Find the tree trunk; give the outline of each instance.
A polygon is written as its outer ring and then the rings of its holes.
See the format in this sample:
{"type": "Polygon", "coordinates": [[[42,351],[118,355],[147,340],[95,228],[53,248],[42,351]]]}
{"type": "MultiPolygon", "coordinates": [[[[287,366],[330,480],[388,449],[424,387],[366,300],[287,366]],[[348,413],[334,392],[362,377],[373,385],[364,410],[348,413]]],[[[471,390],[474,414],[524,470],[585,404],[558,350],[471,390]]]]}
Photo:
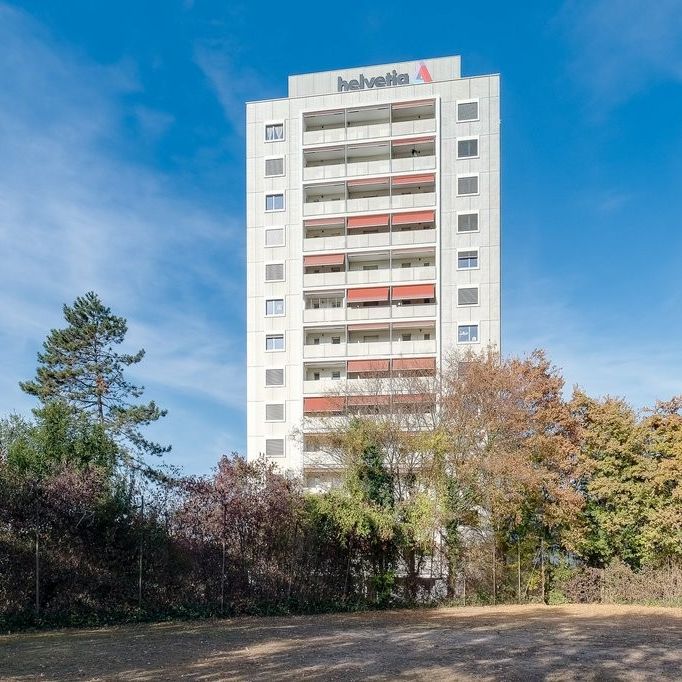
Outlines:
{"type": "Polygon", "coordinates": [[[545,574],[544,548],[544,537],[541,537],[540,553],[541,567],[541,584],[542,602],[546,604],[545,574]]]}
{"type": "Polygon", "coordinates": [[[492,591],[493,605],[496,605],[496,547],[495,536],[493,533],[492,554],[492,591]]]}
{"type": "Polygon", "coordinates": [[[222,554],[221,577],[221,584],[220,607],[220,612],[222,616],[224,613],[224,598],[225,576],[226,552],[226,543],[223,537],[222,544],[222,554]]]}
{"type": "Polygon", "coordinates": [[[520,538],[517,538],[517,600],[520,605],[521,602],[521,557],[520,542],[520,538]]]}
{"type": "Polygon", "coordinates": [[[143,535],[144,511],[144,497],[142,497],[141,506],[141,522],[140,531],[139,554],[138,577],[138,608],[141,609],[142,603],[143,570],[143,535]]]}
{"type": "Polygon", "coordinates": [[[36,524],[35,535],[35,605],[36,615],[40,616],[40,574],[39,551],[39,532],[38,527],[36,524]]]}

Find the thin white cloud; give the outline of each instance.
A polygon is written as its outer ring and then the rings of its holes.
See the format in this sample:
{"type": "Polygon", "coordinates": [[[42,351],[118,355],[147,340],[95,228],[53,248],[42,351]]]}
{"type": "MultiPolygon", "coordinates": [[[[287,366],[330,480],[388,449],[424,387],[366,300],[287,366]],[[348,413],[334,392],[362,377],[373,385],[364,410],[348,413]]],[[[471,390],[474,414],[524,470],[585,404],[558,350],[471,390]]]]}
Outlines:
{"type": "Polygon", "coordinates": [[[574,53],[571,65],[571,76],[581,86],[585,86],[590,90],[591,104],[598,108],[608,108],[626,100],[652,83],[664,80],[682,81],[682,7],[679,0],[656,0],[650,3],[643,0],[573,0],[566,3],[558,18],[558,26],[567,34],[574,53]]]}
{"type": "MultiPolygon", "coordinates": [[[[0,105],[0,413],[28,405],[16,385],[35,368],[35,353],[49,328],[61,324],[61,304],[93,288],[114,311],[129,318],[130,346],[146,345],[148,356],[139,367],[139,379],[157,387],[215,401],[239,423],[244,402],[241,331],[230,318],[241,312],[241,260],[242,222],[199,200],[192,191],[157,170],[121,157],[116,143],[123,139],[122,122],[130,113],[124,102],[126,95],[140,87],[130,63],[102,68],[54,42],[39,24],[24,13],[0,3],[0,70],[3,74],[0,105]]],[[[137,106],[133,113],[146,136],[160,136],[174,123],[171,114],[137,106]]]]}

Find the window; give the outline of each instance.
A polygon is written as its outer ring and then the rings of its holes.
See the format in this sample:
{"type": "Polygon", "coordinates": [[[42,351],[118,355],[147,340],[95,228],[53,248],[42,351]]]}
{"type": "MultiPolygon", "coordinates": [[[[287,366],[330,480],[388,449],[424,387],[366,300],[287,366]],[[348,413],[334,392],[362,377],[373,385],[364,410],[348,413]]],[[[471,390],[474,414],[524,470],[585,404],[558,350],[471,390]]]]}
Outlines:
{"type": "Polygon", "coordinates": [[[284,404],[266,404],[265,409],[265,421],[284,421],[284,411],[285,407],[284,404]]]}
{"type": "Polygon", "coordinates": [[[461,159],[463,158],[478,157],[478,138],[474,138],[472,139],[460,139],[457,143],[457,158],[461,159]]]}
{"type": "Polygon", "coordinates": [[[284,300],[283,299],[270,299],[266,301],[266,316],[280,316],[285,314],[284,300]]]}
{"type": "Polygon", "coordinates": [[[478,324],[466,324],[464,325],[458,325],[458,343],[473,343],[478,342],[478,324]]]}
{"type": "Polygon", "coordinates": [[[402,333],[401,336],[401,340],[405,342],[411,341],[412,340],[412,336],[411,333],[402,333]]]}
{"type": "Polygon", "coordinates": [[[266,439],[266,451],[265,453],[267,457],[284,457],[284,439],[266,439]]]}
{"type": "Polygon", "coordinates": [[[458,252],[458,259],[457,268],[461,270],[464,269],[473,269],[478,268],[478,250],[463,250],[458,252]]]}
{"type": "Polygon", "coordinates": [[[426,342],[427,341],[431,340],[431,334],[429,333],[424,333],[423,338],[426,342]]]}
{"type": "Polygon", "coordinates": [[[341,340],[340,336],[333,336],[332,335],[331,340],[332,345],[339,345],[341,341],[341,340]]]}
{"type": "Polygon", "coordinates": [[[268,142],[283,140],[284,138],[284,123],[276,123],[274,124],[267,124],[265,127],[265,140],[268,142]]]}
{"type": "Polygon", "coordinates": [[[265,374],[265,382],[266,386],[284,386],[284,368],[277,368],[275,369],[266,369],[265,374]]]}
{"type": "Polygon", "coordinates": [[[284,263],[273,263],[271,264],[265,264],[265,281],[280,281],[284,280],[284,263]]]}
{"type": "Polygon", "coordinates": [[[459,176],[457,179],[457,195],[474,195],[479,193],[479,179],[477,175],[473,175],[471,176],[459,176]]]}
{"type": "Polygon", "coordinates": [[[476,232],[479,228],[479,215],[476,211],[471,213],[462,213],[457,215],[457,232],[476,232]]]}
{"type": "Polygon", "coordinates": [[[283,228],[276,228],[272,229],[265,229],[265,246],[268,247],[280,246],[284,245],[285,241],[285,233],[283,228]]]}
{"type": "Polygon", "coordinates": [[[462,287],[458,289],[458,306],[469,306],[478,305],[479,301],[479,291],[478,287],[462,287]]]}
{"type": "Polygon", "coordinates": [[[460,122],[478,120],[479,116],[478,111],[478,101],[463,101],[457,103],[457,121],[460,122]]]}
{"type": "Polygon", "coordinates": [[[313,375],[313,380],[315,381],[319,381],[321,376],[320,372],[314,372],[313,375]]]}
{"type": "Polygon", "coordinates": [[[320,343],[320,338],[318,337],[314,337],[312,341],[313,345],[319,345],[320,343]]]}
{"type": "Polygon", "coordinates": [[[266,351],[280,351],[284,350],[284,337],[283,333],[278,335],[266,335],[266,351]]]}
{"type": "Polygon", "coordinates": [[[368,265],[363,265],[362,267],[363,271],[375,271],[379,269],[379,266],[376,264],[372,264],[368,265]]]}
{"type": "Polygon", "coordinates": [[[332,379],[340,379],[341,374],[340,371],[341,370],[333,370],[331,376],[332,379]]]}
{"type": "Polygon", "coordinates": [[[401,268],[411,268],[411,263],[409,262],[405,262],[401,263],[401,268]]]}
{"type": "Polygon", "coordinates": [[[265,177],[280,176],[284,175],[284,157],[277,157],[275,158],[265,158],[265,177]]]}
{"type": "Polygon", "coordinates": [[[284,195],[280,193],[281,194],[267,194],[265,198],[265,209],[267,212],[280,211],[284,210],[284,195]]]}
{"type": "Polygon", "coordinates": [[[371,343],[378,342],[379,340],[379,336],[377,335],[364,335],[363,338],[363,342],[366,343],[371,343]]]}

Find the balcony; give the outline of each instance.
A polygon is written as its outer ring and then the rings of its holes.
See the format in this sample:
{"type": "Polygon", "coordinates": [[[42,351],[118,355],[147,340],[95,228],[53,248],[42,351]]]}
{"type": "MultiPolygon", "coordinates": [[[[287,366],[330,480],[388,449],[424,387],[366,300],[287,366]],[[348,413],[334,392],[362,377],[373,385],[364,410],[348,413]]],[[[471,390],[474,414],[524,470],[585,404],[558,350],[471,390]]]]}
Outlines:
{"type": "Polygon", "coordinates": [[[344,272],[322,272],[320,273],[305,273],[303,279],[303,286],[307,287],[334,286],[345,285],[346,273],[344,272]]]}
{"type": "Polygon", "coordinates": [[[329,343],[321,343],[319,344],[305,344],[303,347],[303,355],[304,359],[313,359],[336,358],[346,356],[346,344],[344,343],[335,344],[329,343]]]}
{"type": "Polygon", "coordinates": [[[426,100],[360,107],[305,113],[303,117],[303,145],[309,145],[340,142],[345,140],[354,141],[374,138],[436,132],[435,100],[426,100]]]}
{"type": "Polygon", "coordinates": [[[427,303],[429,304],[399,305],[392,305],[392,318],[398,318],[423,317],[436,317],[436,304],[427,303]]]}
{"type": "Polygon", "coordinates": [[[309,216],[330,214],[341,213],[345,212],[345,202],[341,196],[331,200],[315,200],[304,203],[303,212],[304,216],[309,216]]]}
{"type": "Polygon", "coordinates": [[[436,229],[420,229],[418,230],[409,230],[393,231],[391,235],[391,245],[410,245],[434,243],[436,239],[436,229]]]}
{"type": "Polygon", "coordinates": [[[303,321],[312,323],[323,322],[337,322],[345,320],[345,310],[343,307],[325,308],[320,307],[316,309],[305,309],[303,313],[303,321]]]}
{"type": "Polygon", "coordinates": [[[304,380],[303,385],[303,391],[304,395],[319,395],[329,393],[340,392],[343,390],[344,380],[342,379],[322,378],[317,380],[304,380]]]}
{"type": "Polygon", "coordinates": [[[394,158],[391,163],[391,172],[395,173],[426,170],[433,170],[436,166],[436,159],[435,155],[429,155],[425,156],[419,156],[411,158],[394,158]]]}
{"type": "Polygon", "coordinates": [[[396,209],[431,207],[435,205],[436,201],[436,196],[435,192],[424,192],[420,193],[408,194],[392,195],[391,208],[396,209]]]}
{"type": "Polygon", "coordinates": [[[391,307],[387,305],[383,306],[363,307],[346,307],[347,319],[352,321],[361,320],[373,320],[386,318],[390,318],[391,314],[391,307]]]}
{"type": "Polygon", "coordinates": [[[346,246],[346,238],[344,234],[339,236],[319,237],[313,237],[305,238],[303,249],[304,251],[327,250],[343,250],[346,246]]]}
{"type": "Polygon", "coordinates": [[[352,197],[347,199],[346,204],[346,212],[365,212],[369,213],[384,210],[390,208],[390,196],[387,194],[383,196],[352,197]]]}
{"type": "Polygon", "coordinates": [[[347,355],[352,357],[361,356],[372,356],[391,355],[391,341],[355,342],[351,341],[347,343],[347,355]]]}
{"type": "Polygon", "coordinates": [[[394,340],[392,346],[392,351],[393,355],[412,354],[431,354],[436,352],[436,341],[432,339],[430,340],[418,340],[410,341],[394,340]]]}
{"type": "Polygon", "coordinates": [[[393,268],[391,273],[393,282],[406,282],[428,280],[432,280],[436,278],[436,270],[435,266],[415,266],[417,267],[397,268],[393,268]]]}

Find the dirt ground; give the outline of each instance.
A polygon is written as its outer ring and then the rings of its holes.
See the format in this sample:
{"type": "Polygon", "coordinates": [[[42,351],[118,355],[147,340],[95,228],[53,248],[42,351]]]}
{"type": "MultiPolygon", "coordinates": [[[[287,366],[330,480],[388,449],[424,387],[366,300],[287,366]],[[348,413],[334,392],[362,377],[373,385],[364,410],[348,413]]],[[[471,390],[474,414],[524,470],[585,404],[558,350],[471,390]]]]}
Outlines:
{"type": "Polygon", "coordinates": [[[219,621],[183,622],[0,636],[0,679],[5,680],[268,680],[471,680],[682,680],[682,610],[623,606],[573,606],[539,606],[460,608],[281,618],[241,618],[219,621]]]}

